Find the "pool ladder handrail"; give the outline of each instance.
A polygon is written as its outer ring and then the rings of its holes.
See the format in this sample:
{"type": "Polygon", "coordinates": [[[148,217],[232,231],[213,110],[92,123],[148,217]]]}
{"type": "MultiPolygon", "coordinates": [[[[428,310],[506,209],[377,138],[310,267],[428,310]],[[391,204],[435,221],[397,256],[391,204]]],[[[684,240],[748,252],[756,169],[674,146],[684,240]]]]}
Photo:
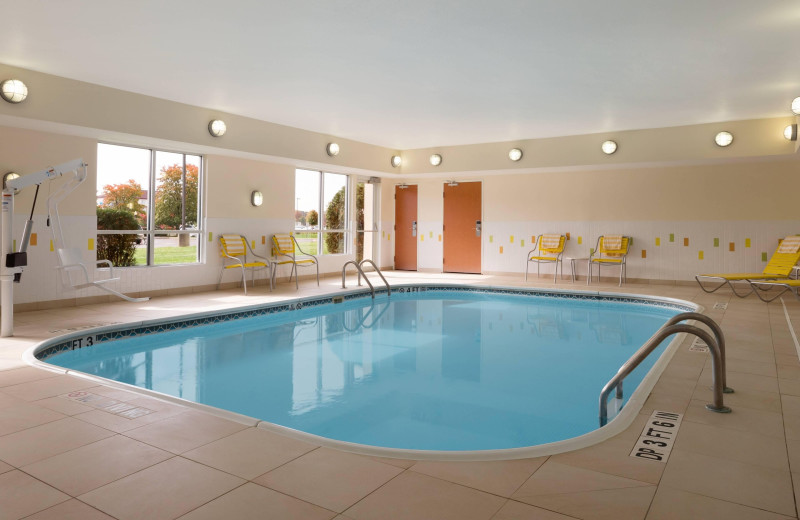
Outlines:
{"type": "Polygon", "coordinates": [[[363,263],[367,263],[371,264],[386,286],[387,288],[387,295],[391,297],[391,289],[389,284],[376,264],[371,259],[363,259],[360,263],[353,260],[349,261],[344,264],[342,270],[342,289],[346,288],[345,279],[346,281],[346,268],[349,264],[353,264],[356,268],[358,273],[358,285],[361,286],[361,280],[362,276],[367,283],[370,289],[373,300],[375,296],[375,290],[372,284],[366,276],[362,268],[363,263]]]}
{"type": "Polygon", "coordinates": [[[386,303],[372,320],[370,324],[365,324],[366,319],[373,313],[375,307],[374,298],[368,312],[358,320],[357,324],[354,328],[350,328],[347,324],[344,314],[342,317],[342,327],[349,332],[355,332],[362,328],[372,328],[377,324],[379,320],[389,307],[389,302],[387,301],[386,303]]]}
{"type": "Polygon", "coordinates": [[[669,320],[638,350],[620,368],[617,373],[603,388],[600,394],[599,405],[599,418],[601,427],[607,425],[608,407],[608,397],[612,390],[616,389],[616,398],[620,400],[623,398],[622,382],[662,341],[673,334],[684,333],[696,336],[708,345],[712,360],[712,383],[714,398],[714,403],[705,405],[708,410],[720,413],[730,413],[731,409],[723,404],[723,394],[735,392],[726,383],[725,344],[724,336],[720,327],[714,320],[707,316],[696,312],[687,312],[676,315],[669,320]],[[713,332],[713,336],[706,331],[696,326],[680,322],[694,320],[704,323],[713,332]]]}

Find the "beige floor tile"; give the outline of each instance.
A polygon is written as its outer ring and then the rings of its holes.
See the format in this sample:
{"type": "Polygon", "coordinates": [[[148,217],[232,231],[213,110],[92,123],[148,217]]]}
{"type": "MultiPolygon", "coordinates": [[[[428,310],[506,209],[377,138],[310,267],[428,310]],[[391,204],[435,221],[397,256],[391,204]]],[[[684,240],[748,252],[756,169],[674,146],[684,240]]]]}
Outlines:
{"type": "MultiPolygon", "coordinates": [[[[157,410],[142,416],[132,419],[116,414],[97,409],[90,409],[89,411],[74,415],[74,417],[81,420],[110,430],[118,433],[122,433],[178,415],[185,412],[185,408],[176,410],[171,409],[157,410]]],[[[140,406],[144,409],[148,407],[135,403],[135,400],[126,402],[126,404],[140,406]]]]}
{"type": "Polygon", "coordinates": [[[18,467],[33,463],[102,439],[113,435],[113,432],[79,421],[70,417],[62,419],[4,436],[0,438],[0,459],[18,467]]]}
{"type": "Polygon", "coordinates": [[[80,495],[140,470],[171,458],[173,454],[122,436],[113,436],[37,462],[20,468],[25,472],[72,496],[80,495]]]}
{"type": "Polygon", "coordinates": [[[800,396],[800,381],[783,379],[778,379],[779,387],[781,394],[789,395],[800,396]]]}
{"type": "Polygon", "coordinates": [[[783,413],[786,415],[800,415],[800,396],[788,395],[782,395],[781,398],[783,413]]]}
{"type": "Polygon", "coordinates": [[[77,498],[100,510],[121,520],[166,520],[175,518],[204,504],[243,484],[244,480],[179,457],[175,457],[94,490],[77,498]]]}
{"type": "Polygon", "coordinates": [[[369,456],[370,459],[379,462],[395,466],[400,468],[407,469],[414,465],[417,461],[415,460],[401,459],[385,457],[377,457],[369,456]]]}
{"type": "Polygon", "coordinates": [[[638,413],[650,415],[655,410],[669,411],[675,413],[684,413],[688,406],[691,400],[690,396],[685,397],[665,394],[651,393],[638,413]]]}
{"type": "Polygon", "coordinates": [[[762,362],[751,360],[744,360],[733,357],[726,356],[726,367],[728,372],[735,372],[759,375],[771,377],[777,377],[777,372],[775,361],[762,362]]]}
{"type": "Polygon", "coordinates": [[[234,434],[183,454],[184,457],[241,477],[249,480],[274,469],[306,453],[317,448],[317,446],[281,435],[256,428],[248,428],[234,434]]]}
{"type": "Polygon", "coordinates": [[[93,408],[67,398],[56,396],[58,397],[51,397],[34,401],[34,404],[41,406],[65,415],[74,415],[88,411],[93,410],[93,408]]]}
{"type": "Polygon", "coordinates": [[[204,413],[191,411],[172,416],[160,421],[125,432],[125,435],[168,451],[179,454],[230,435],[248,427],[241,424],[204,413]]]}
{"type": "Polygon", "coordinates": [[[800,440],[788,439],[786,441],[786,446],[788,453],[788,461],[790,468],[793,472],[800,472],[800,440]]]}
{"type": "Polygon", "coordinates": [[[661,484],[715,498],[786,515],[795,515],[795,510],[791,476],[788,470],[778,470],[746,464],[737,461],[674,450],[669,459],[661,484]]]}
{"type": "Polygon", "coordinates": [[[749,432],[737,431],[719,427],[686,421],[681,424],[673,450],[677,450],[733,460],[748,464],[779,470],[788,470],[787,451],[784,443],[778,442],[772,437],[749,432]]]}
{"type": "Polygon", "coordinates": [[[336,513],[258,485],[251,483],[247,483],[179,518],[181,520],[219,520],[224,518],[235,519],[254,518],[292,520],[329,520],[334,517],[336,513]]]}
{"type": "Polygon", "coordinates": [[[690,398],[694,391],[696,383],[695,381],[691,380],[661,376],[651,392],[661,395],[667,395],[684,398],[690,398]]]}
{"type": "Polygon", "coordinates": [[[359,502],[345,512],[345,516],[358,520],[385,520],[389,511],[392,520],[416,520],[424,518],[434,518],[438,520],[474,520],[489,519],[506,503],[505,499],[469,488],[410,471],[406,471],[359,502]]]}
{"type": "Polygon", "coordinates": [[[644,519],[657,486],[644,486],[639,487],[541,495],[519,499],[525,502],[546,509],[574,517],[590,520],[637,520],[644,519]]]}
{"type": "Polygon", "coordinates": [[[142,394],[109,386],[99,385],[86,389],[90,392],[108,397],[116,400],[125,402],[142,398],[142,394]]]}
{"type": "Polygon", "coordinates": [[[27,366],[20,368],[0,371],[0,388],[11,386],[34,381],[61,376],[61,374],[47,370],[27,366]]]}
{"type": "Polygon", "coordinates": [[[605,442],[579,450],[564,453],[552,456],[550,460],[553,462],[581,468],[652,484],[658,484],[664,469],[665,464],[629,456],[636,441],[616,438],[605,442]]]}
{"type": "Polygon", "coordinates": [[[777,365],[784,365],[794,367],[800,366],[800,361],[796,352],[790,354],[775,354],[775,361],[777,365]]]}
{"type": "Polygon", "coordinates": [[[555,512],[511,500],[508,500],[496,515],[492,517],[492,520],[573,520],[575,517],[563,515],[555,512]]]}
{"type": "Polygon", "coordinates": [[[22,400],[11,396],[4,393],[0,391],[0,410],[7,407],[20,405],[26,402],[22,400]]]}
{"type": "Polygon", "coordinates": [[[688,365],[677,363],[670,363],[668,367],[662,372],[663,377],[666,377],[678,379],[685,379],[693,381],[693,382],[697,380],[702,371],[703,367],[694,365],[688,365]]]}
{"type": "Polygon", "coordinates": [[[377,462],[364,457],[326,448],[319,448],[253,480],[254,482],[331,510],[341,513],[347,508],[403,471],[401,468],[377,462]]]}
{"type": "MultiPolygon", "coordinates": [[[[747,389],[765,392],[779,393],[779,390],[776,377],[732,371],[728,367],[727,380],[728,386],[737,389],[747,389]]],[[[712,370],[705,367],[697,383],[697,384],[708,387],[712,386],[712,370]]]]}
{"type": "MultiPolygon", "coordinates": [[[[738,360],[747,361],[753,361],[763,363],[770,363],[775,364],[778,356],[768,351],[761,351],[745,350],[733,348],[726,348],[726,361],[738,360]]],[[[709,354],[704,354],[706,362],[706,366],[710,367],[711,359],[709,354]]]]}
{"type": "Polygon", "coordinates": [[[69,496],[45,484],[18,470],[0,474],[0,520],[16,520],[37,512],[69,499],[69,496]]]}
{"type": "Polygon", "coordinates": [[[684,417],[684,421],[689,421],[742,431],[746,431],[780,438],[784,437],[783,419],[780,413],[772,412],[744,407],[733,408],[731,413],[724,414],[710,411],[705,408],[708,401],[693,400],[690,404],[684,417]]]}
{"type": "Polygon", "coordinates": [[[6,387],[3,388],[3,392],[14,397],[28,401],[33,401],[56,396],[76,390],[83,389],[96,385],[96,383],[79,378],[63,375],[47,378],[6,387]]]}
{"type": "Polygon", "coordinates": [[[539,458],[502,461],[482,462],[443,462],[421,461],[409,468],[413,471],[505,497],[509,497],[546,461],[546,457],[539,458]]]}
{"type": "Polygon", "coordinates": [[[75,499],[72,499],[25,518],[25,520],[113,520],[113,518],[86,504],[75,499]]]}
{"type": "Polygon", "coordinates": [[[22,402],[20,405],[7,407],[0,409],[0,436],[2,436],[36,426],[61,419],[65,418],[65,415],[42,407],[35,404],[22,402]]]}
{"type": "MultiPolygon", "coordinates": [[[[734,409],[744,407],[773,412],[780,413],[782,409],[780,395],[772,392],[765,392],[748,389],[735,389],[734,393],[727,393],[723,395],[724,404],[734,409]]],[[[698,385],[693,396],[693,399],[709,403],[713,403],[713,391],[710,386],[698,385]]]]}
{"type": "Polygon", "coordinates": [[[800,440],[800,415],[784,415],[783,418],[786,439],[800,440]]]}
{"type": "Polygon", "coordinates": [[[528,502],[529,498],[542,495],[549,495],[563,493],[576,493],[580,492],[648,486],[649,483],[590,470],[549,460],[536,471],[511,497],[517,500],[528,502]]]}
{"type": "Polygon", "coordinates": [[[779,378],[785,379],[796,380],[794,381],[800,380],[800,366],[796,365],[778,365],[777,370],[779,378]]]}
{"type": "Polygon", "coordinates": [[[660,486],[655,496],[646,520],[677,520],[700,519],[749,520],[787,520],[795,516],[789,517],[766,511],[704,496],[665,486],[660,486]]]}
{"type": "Polygon", "coordinates": [[[14,467],[1,461],[0,462],[0,474],[10,471],[16,468],[14,468],[14,467]]]}

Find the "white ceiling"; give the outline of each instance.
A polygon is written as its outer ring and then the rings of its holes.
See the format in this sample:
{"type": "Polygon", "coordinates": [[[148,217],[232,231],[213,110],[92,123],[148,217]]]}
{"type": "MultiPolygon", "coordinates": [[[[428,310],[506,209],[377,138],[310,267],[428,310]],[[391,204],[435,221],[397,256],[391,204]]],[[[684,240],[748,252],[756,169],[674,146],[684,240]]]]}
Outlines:
{"type": "Polygon", "coordinates": [[[789,115],[789,102],[800,93],[800,3],[796,0],[394,0],[136,0],[0,0],[0,62],[7,64],[388,147],[402,149],[547,137],[789,115]]]}

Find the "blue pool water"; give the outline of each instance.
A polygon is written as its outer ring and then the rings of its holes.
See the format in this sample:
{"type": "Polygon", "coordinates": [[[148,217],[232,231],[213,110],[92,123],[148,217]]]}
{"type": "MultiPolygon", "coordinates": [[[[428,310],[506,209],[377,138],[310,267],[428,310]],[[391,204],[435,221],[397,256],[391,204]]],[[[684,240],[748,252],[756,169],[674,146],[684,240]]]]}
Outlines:
{"type": "MultiPolygon", "coordinates": [[[[653,305],[482,292],[433,290],[356,299],[290,311],[101,343],[47,358],[49,363],[228,410],[301,431],[333,439],[374,446],[428,450],[484,450],[530,446],[572,438],[598,428],[598,393],[618,369],[677,309],[653,305]]],[[[659,355],[652,355],[624,381],[627,399],[659,355]]]]}

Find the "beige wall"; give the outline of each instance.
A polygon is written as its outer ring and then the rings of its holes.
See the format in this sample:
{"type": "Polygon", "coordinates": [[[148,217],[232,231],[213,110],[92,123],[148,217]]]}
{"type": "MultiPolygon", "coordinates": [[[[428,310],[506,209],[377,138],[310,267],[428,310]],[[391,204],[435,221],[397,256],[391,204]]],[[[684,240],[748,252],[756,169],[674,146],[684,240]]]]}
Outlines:
{"type": "Polygon", "coordinates": [[[294,211],[295,167],[216,155],[207,156],[208,175],[206,182],[207,216],[214,218],[271,219],[293,219],[294,211]],[[255,207],[250,204],[250,193],[255,190],[261,191],[264,195],[264,204],[260,207],[255,207]]]}

